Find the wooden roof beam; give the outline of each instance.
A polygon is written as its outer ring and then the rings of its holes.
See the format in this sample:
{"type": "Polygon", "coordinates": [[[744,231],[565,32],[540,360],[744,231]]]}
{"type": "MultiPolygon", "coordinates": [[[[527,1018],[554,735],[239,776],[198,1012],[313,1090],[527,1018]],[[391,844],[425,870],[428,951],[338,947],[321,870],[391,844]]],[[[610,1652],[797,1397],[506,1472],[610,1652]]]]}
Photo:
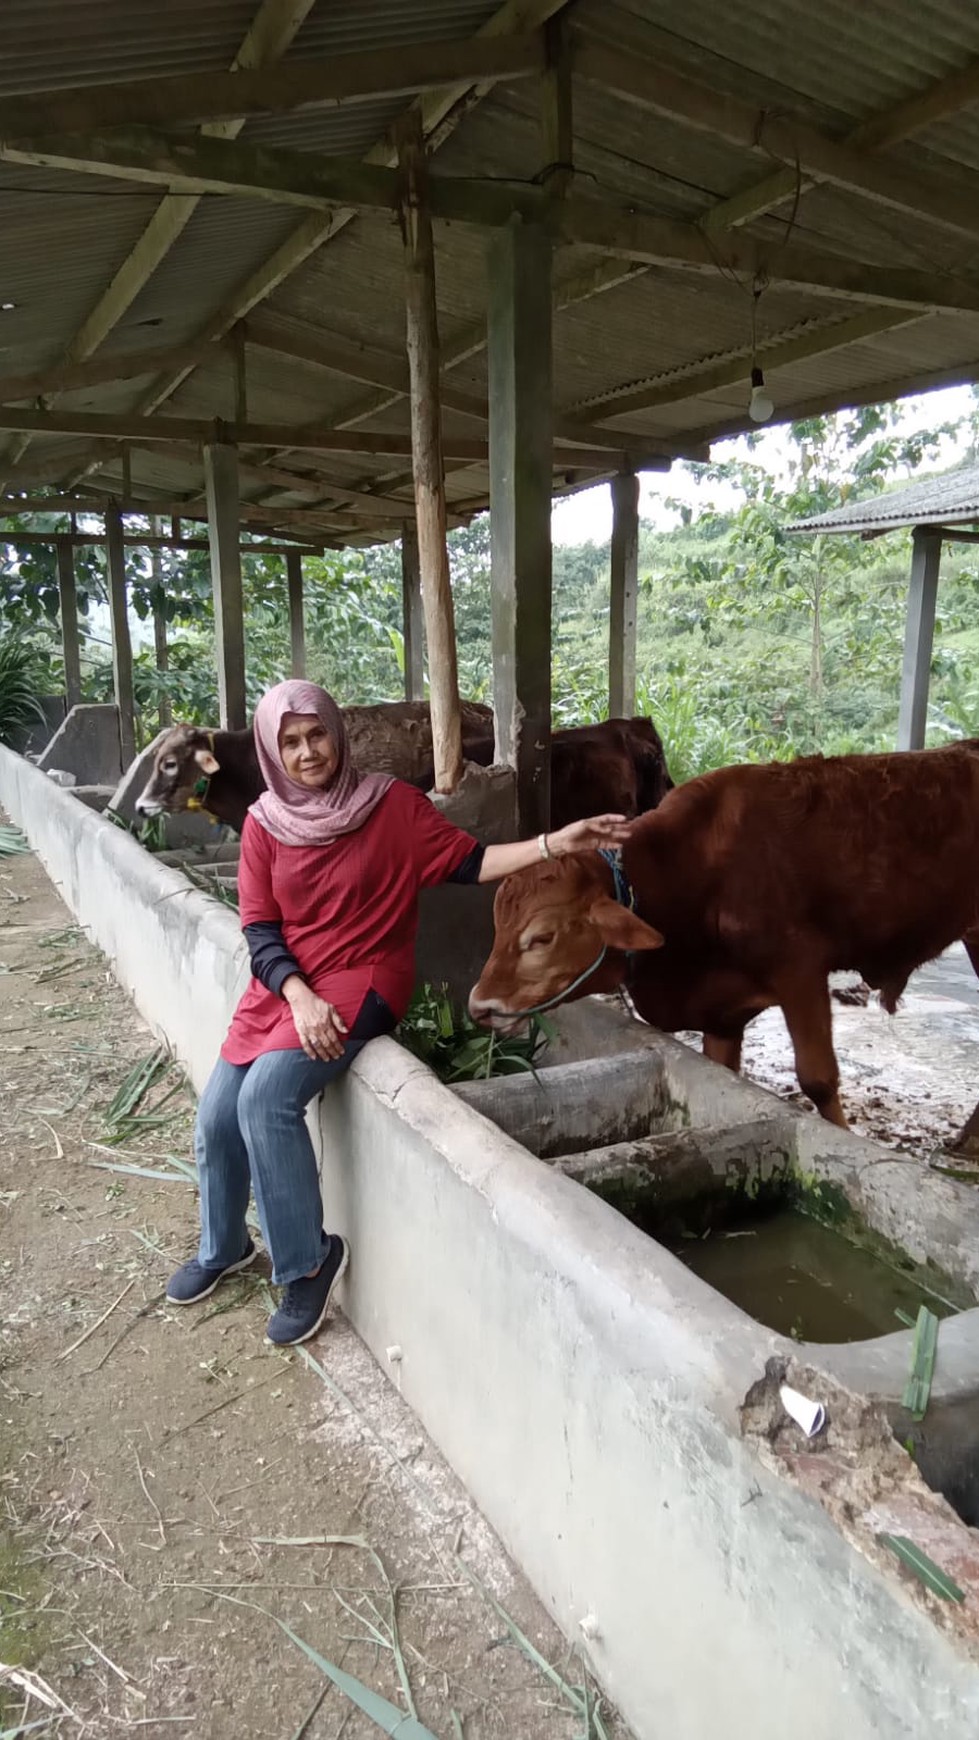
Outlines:
{"type": "MultiPolygon", "coordinates": [[[[945,369],[930,370],[852,390],[841,404],[839,394],[818,395],[777,406],[774,416],[764,427],[769,428],[793,421],[843,410],[892,401],[953,386],[972,385],[979,381],[979,355],[971,361],[945,369]]],[[[694,433],[693,439],[711,443],[743,433],[757,432],[759,426],[751,421],[746,413],[713,425],[706,425],[694,433]]]]}
{"type": "Polygon", "coordinates": [[[244,67],[225,73],[205,72],[45,91],[0,99],[0,135],[10,138],[47,131],[86,133],[137,124],[167,127],[279,113],[385,96],[406,95],[462,81],[490,84],[542,73],[545,65],[544,39],[540,31],[460,40],[412,43],[333,55],[328,60],[291,62],[287,65],[244,67]]]}
{"type": "MultiPolygon", "coordinates": [[[[964,69],[934,83],[923,91],[870,118],[846,133],[844,144],[852,151],[869,154],[901,141],[979,100],[979,59],[964,69]]],[[[800,180],[793,162],[792,167],[777,169],[738,193],[713,205],[700,221],[706,232],[713,234],[744,224],[791,199],[820,178],[812,173],[800,180]]]]}
{"type": "MultiPolygon", "coordinates": [[[[188,224],[199,202],[196,196],[166,194],[157,207],[140,237],[120,265],[106,288],[66,348],[63,361],[71,365],[90,357],[126,312],[188,224]]],[[[263,0],[235,57],[232,70],[254,68],[276,61],[286,52],[306,18],[315,0],[263,0]]],[[[245,122],[240,118],[211,124],[207,130],[217,138],[235,140],[245,122]]],[[[15,465],[20,460],[30,439],[28,435],[14,444],[9,457],[15,465]]],[[[0,472],[7,462],[0,460],[0,472]]]]}
{"type": "MultiPolygon", "coordinates": [[[[259,347],[357,379],[383,389],[387,405],[409,394],[408,365],[400,359],[343,341],[338,344],[330,335],[313,332],[303,335],[289,334],[265,321],[249,324],[248,339],[259,347]]],[[[484,398],[460,392],[445,384],[439,388],[442,408],[472,418],[482,424],[488,424],[488,402],[484,398]]],[[[615,445],[615,439],[599,428],[590,428],[575,420],[558,418],[554,425],[554,433],[559,439],[590,445],[615,445]]]]}
{"type": "MultiPolygon", "coordinates": [[[[208,322],[201,337],[217,338],[276,289],[279,283],[321,247],[325,245],[358,216],[355,209],[345,208],[306,218],[266,262],[260,265],[208,322]]],[[[458,117],[495,86],[490,82],[465,80],[423,95],[416,100],[431,153],[451,135],[458,117]]],[[[570,0],[504,0],[502,4],[473,35],[476,41],[537,29],[566,7],[570,0]]],[[[190,369],[169,373],[141,402],[140,409],[148,415],[159,407],[191,373],[190,369]]],[[[397,156],[386,133],[368,153],[366,162],[391,167],[397,156]]]]}
{"type": "Polygon", "coordinates": [[[838,185],[874,201],[975,238],[979,233],[979,212],[974,189],[964,192],[935,177],[906,165],[880,161],[831,138],[794,116],[783,118],[745,101],[698,84],[659,63],[623,53],[600,42],[587,40],[576,47],[575,73],[643,111],[651,111],[719,137],[747,151],[782,160],[789,169],[838,185]]]}
{"type": "MultiPolygon", "coordinates": [[[[723,268],[746,280],[779,282],[846,298],[973,312],[979,311],[979,281],[948,272],[878,266],[793,242],[786,245],[742,235],[722,244],[708,239],[695,223],[624,210],[603,202],[576,197],[552,203],[540,190],[516,188],[495,181],[431,176],[429,194],[433,216],[485,226],[504,226],[516,216],[547,224],[555,241],[586,246],[623,258],[715,274],[723,268]]],[[[397,209],[398,179],[394,171],[348,159],[317,159],[306,153],[261,149],[208,139],[183,140],[143,130],[96,139],[0,144],[0,157],[134,179],[186,184],[194,191],[253,196],[303,207],[329,208],[338,199],[370,208],[397,209]]]]}
{"type": "MultiPolygon", "coordinates": [[[[181,417],[153,418],[92,413],[0,409],[0,428],[35,434],[79,435],[114,441],[200,443],[220,442],[243,447],[283,448],[321,452],[411,457],[411,436],[403,432],[349,432],[319,425],[239,424],[181,417]]],[[[554,445],[554,468],[574,467],[600,469],[610,466],[661,468],[665,459],[661,443],[619,436],[616,449],[554,445]]],[[[469,463],[483,463],[489,454],[487,440],[448,436],[444,438],[445,455],[469,463]]]]}
{"type": "Polygon", "coordinates": [[[845,319],[809,325],[806,330],[792,336],[760,338],[755,358],[748,349],[638,383],[632,382],[618,390],[580,402],[565,423],[581,412],[599,423],[674,404],[748,380],[755,360],[766,372],[829,353],[929,317],[916,310],[872,308],[845,319]]]}
{"type": "Polygon", "coordinates": [[[214,347],[196,343],[188,346],[173,346],[93,358],[76,364],[63,364],[29,374],[0,376],[0,403],[9,403],[100,386],[156,374],[162,367],[191,366],[216,355],[214,347]]]}

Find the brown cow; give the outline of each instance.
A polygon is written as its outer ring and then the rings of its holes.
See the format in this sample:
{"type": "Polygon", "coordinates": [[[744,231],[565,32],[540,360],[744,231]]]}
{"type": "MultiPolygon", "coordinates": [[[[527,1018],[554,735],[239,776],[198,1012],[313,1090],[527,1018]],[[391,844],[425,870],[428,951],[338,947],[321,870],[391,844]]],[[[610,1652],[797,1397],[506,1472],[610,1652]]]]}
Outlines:
{"type": "MultiPolygon", "coordinates": [[[[551,826],[556,829],[589,815],[612,812],[634,816],[656,805],[672,786],[659,736],[649,719],[638,718],[558,731],[552,740],[551,768],[552,780],[551,826]]],[[[206,802],[207,811],[240,833],[247,810],[264,788],[250,731],[222,732],[177,725],[157,742],[152,773],[135,806],[141,816],[177,812],[206,802]]],[[[427,703],[393,703],[343,709],[357,766],[391,772],[426,791],[434,779],[427,703]]],[[[485,727],[493,721],[489,710],[474,703],[463,703],[463,752],[466,759],[488,766],[493,761],[493,738],[485,727]]]]}
{"type": "Polygon", "coordinates": [[[799,1085],[825,1118],[843,1126],[828,985],[830,971],[856,969],[892,1011],[912,972],[960,938],[979,973],[979,740],[929,751],[725,768],[676,788],[656,811],[638,820],[622,853],[623,872],[635,893],[635,912],[617,899],[613,870],[598,854],[537,865],[505,880],[495,896],[495,947],[469,1000],[473,1017],[505,1032],[542,1005],[614,989],[627,982],[638,1015],[663,1030],[702,1030],[707,1055],[738,1070],[745,1024],[769,1005],[781,1006],[792,1041],[799,1085]]]}

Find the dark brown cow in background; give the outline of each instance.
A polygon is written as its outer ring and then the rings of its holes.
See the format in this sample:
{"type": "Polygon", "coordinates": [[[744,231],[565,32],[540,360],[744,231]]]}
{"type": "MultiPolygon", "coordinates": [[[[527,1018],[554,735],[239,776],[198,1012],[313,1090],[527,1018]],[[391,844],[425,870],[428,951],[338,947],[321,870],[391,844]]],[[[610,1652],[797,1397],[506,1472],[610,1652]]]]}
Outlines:
{"type": "MultiPolygon", "coordinates": [[[[656,805],[672,787],[661,741],[650,719],[637,718],[557,731],[551,741],[551,826],[556,829],[588,815],[611,812],[635,816],[656,805]]],[[[178,812],[203,801],[210,813],[240,833],[248,807],[264,789],[251,730],[225,732],[177,725],[157,740],[152,773],[135,806],[141,816],[178,812]]],[[[342,709],[357,767],[391,773],[429,791],[434,779],[429,704],[403,702],[342,709]]],[[[484,766],[493,761],[492,712],[478,703],[463,702],[463,757],[484,766]]]]}
{"type": "Polygon", "coordinates": [[[621,859],[635,895],[635,912],[616,900],[612,868],[597,854],[534,866],[505,880],[495,896],[495,946],[469,1001],[474,1018],[505,1031],[544,1004],[616,988],[627,981],[638,1015],[661,1030],[701,1030],[707,1055],[737,1071],[746,1023],[768,1006],[781,1006],[793,1045],[799,1085],[826,1119],[845,1126],[833,1040],[828,973],[857,970],[892,1012],[912,972],[961,938],[979,974],[979,740],[927,751],[726,768],[686,783],[636,823],[621,859]]]}

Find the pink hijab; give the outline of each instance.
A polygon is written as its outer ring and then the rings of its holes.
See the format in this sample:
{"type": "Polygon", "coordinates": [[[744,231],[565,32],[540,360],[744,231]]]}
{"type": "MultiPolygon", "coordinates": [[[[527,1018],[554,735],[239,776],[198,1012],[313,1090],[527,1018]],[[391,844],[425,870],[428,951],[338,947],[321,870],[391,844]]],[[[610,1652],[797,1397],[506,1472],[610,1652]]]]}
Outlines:
{"type": "Polygon", "coordinates": [[[325,690],[307,681],[291,680],[275,685],[260,700],[254,716],[254,739],[259,763],[267,789],[248,810],[268,833],[284,844],[298,846],[326,845],[360,827],[373,812],[393,781],[392,776],[378,773],[360,774],[352,763],[343,719],[338,706],[325,690]],[[287,714],[315,715],[335,742],[338,754],[337,770],[329,786],[322,790],[306,790],[286,774],[279,747],[279,732],[287,714]]]}

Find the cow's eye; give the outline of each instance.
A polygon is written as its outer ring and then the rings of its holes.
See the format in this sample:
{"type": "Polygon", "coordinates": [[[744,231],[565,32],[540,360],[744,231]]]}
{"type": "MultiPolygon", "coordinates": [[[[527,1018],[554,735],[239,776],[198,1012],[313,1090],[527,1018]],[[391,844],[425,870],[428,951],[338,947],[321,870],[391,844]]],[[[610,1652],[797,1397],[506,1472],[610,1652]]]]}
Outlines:
{"type": "Polygon", "coordinates": [[[526,946],[528,949],[543,948],[550,946],[554,941],[554,932],[548,933],[539,933],[530,938],[526,946]]]}
{"type": "Polygon", "coordinates": [[[161,770],[168,775],[177,772],[178,764],[176,758],[172,756],[165,759],[161,765],[161,770]]]}

